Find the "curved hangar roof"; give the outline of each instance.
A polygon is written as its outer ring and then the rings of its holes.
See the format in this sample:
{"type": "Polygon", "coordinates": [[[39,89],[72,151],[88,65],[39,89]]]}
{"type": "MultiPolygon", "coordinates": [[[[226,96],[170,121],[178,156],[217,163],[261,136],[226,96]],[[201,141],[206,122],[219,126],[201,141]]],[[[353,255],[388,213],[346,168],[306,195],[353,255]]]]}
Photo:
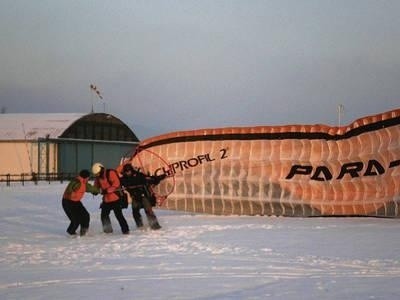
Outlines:
{"type": "Polygon", "coordinates": [[[0,114],[0,140],[36,140],[39,138],[48,138],[52,139],[61,138],[82,139],[116,141],[128,141],[137,142],[138,139],[131,129],[119,119],[109,114],[101,113],[81,114],[83,113],[30,113],[10,114],[0,114]]]}

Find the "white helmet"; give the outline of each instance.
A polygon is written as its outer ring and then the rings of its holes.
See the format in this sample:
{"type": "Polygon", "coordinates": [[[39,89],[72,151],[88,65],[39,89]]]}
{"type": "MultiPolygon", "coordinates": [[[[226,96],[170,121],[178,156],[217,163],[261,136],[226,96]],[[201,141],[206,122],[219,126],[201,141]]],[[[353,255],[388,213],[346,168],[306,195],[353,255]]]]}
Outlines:
{"type": "Polygon", "coordinates": [[[94,176],[95,176],[99,175],[102,169],[104,169],[104,166],[100,163],[96,163],[94,164],[93,164],[92,168],[92,172],[94,176]]]}

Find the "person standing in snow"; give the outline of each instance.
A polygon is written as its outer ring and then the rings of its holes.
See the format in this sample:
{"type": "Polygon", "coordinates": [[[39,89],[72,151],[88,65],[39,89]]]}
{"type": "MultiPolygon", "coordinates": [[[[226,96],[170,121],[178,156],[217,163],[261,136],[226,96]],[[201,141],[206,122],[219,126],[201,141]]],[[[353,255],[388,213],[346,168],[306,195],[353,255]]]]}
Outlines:
{"type": "Polygon", "coordinates": [[[70,221],[70,223],[67,229],[67,233],[71,235],[76,235],[76,231],[80,225],[80,235],[83,236],[87,233],[89,226],[90,220],[90,216],[87,210],[83,205],[81,201],[83,197],[86,192],[96,195],[99,193],[99,189],[88,183],[88,181],[91,173],[87,170],[81,170],[78,176],[70,181],[65,190],[63,196],[62,201],[62,205],[63,209],[70,221]]]}
{"type": "Polygon", "coordinates": [[[155,198],[150,189],[150,185],[154,185],[158,184],[161,180],[165,178],[165,175],[159,176],[148,176],[139,171],[134,169],[130,163],[126,163],[123,167],[122,171],[121,184],[130,195],[132,199],[132,214],[135,222],[138,228],[143,227],[142,217],[140,213],[140,209],[144,208],[149,224],[151,229],[156,230],[161,228],[156,216],[152,208],[155,204],[155,198]]]}
{"type": "Polygon", "coordinates": [[[123,215],[121,206],[120,201],[120,180],[117,171],[113,169],[107,169],[100,163],[95,163],[92,167],[92,172],[95,177],[95,181],[94,185],[101,190],[101,194],[103,195],[103,201],[100,207],[101,209],[101,220],[104,233],[112,233],[113,230],[110,218],[110,214],[111,210],[112,210],[119,223],[121,230],[123,234],[129,234],[129,227],[127,221],[123,215]]]}

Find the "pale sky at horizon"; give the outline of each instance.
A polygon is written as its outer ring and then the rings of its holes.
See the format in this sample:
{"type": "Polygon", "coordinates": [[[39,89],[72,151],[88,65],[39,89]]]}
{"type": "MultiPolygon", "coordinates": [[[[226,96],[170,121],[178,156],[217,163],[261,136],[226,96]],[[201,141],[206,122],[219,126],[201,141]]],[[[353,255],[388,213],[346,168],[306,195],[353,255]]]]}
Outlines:
{"type": "Polygon", "coordinates": [[[92,99],[95,103],[95,111],[102,112],[104,108],[129,125],[140,138],[172,131],[210,127],[323,123],[337,126],[337,106],[342,103],[345,108],[343,123],[349,123],[358,118],[400,107],[400,1],[345,0],[329,1],[320,0],[222,1],[167,1],[40,0],[0,0],[0,66],[0,107],[10,113],[43,112],[90,112],[92,99]],[[95,98],[89,87],[92,83],[97,85],[104,98],[105,106],[95,98]]]}

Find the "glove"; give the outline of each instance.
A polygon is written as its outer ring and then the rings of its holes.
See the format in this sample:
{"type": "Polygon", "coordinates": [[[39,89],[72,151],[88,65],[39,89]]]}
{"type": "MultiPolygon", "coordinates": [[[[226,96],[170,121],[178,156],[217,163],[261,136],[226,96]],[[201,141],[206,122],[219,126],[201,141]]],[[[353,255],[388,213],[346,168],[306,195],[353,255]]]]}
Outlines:
{"type": "Polygon", "coordinates": [[[95,196],[99,194],[100,192],[101,194],[101,189],[95,186],[89,185],[88,184],[87,191],[88,192],[95,196]]]}
{"type": "Polygon", "coordinates": [[[155,185],[158,185],[161,181],[167,177],[167,175],[165,174],[161,174],[163,175],[153,176],[152,177],[153,181],[155,185]]]}
{"type": "Polygon", "coordinates": [[[160,181],[166,178],[168,176],[166,174],[162,174],[162,175],[157,176],[159,180],[160,181]]]}

